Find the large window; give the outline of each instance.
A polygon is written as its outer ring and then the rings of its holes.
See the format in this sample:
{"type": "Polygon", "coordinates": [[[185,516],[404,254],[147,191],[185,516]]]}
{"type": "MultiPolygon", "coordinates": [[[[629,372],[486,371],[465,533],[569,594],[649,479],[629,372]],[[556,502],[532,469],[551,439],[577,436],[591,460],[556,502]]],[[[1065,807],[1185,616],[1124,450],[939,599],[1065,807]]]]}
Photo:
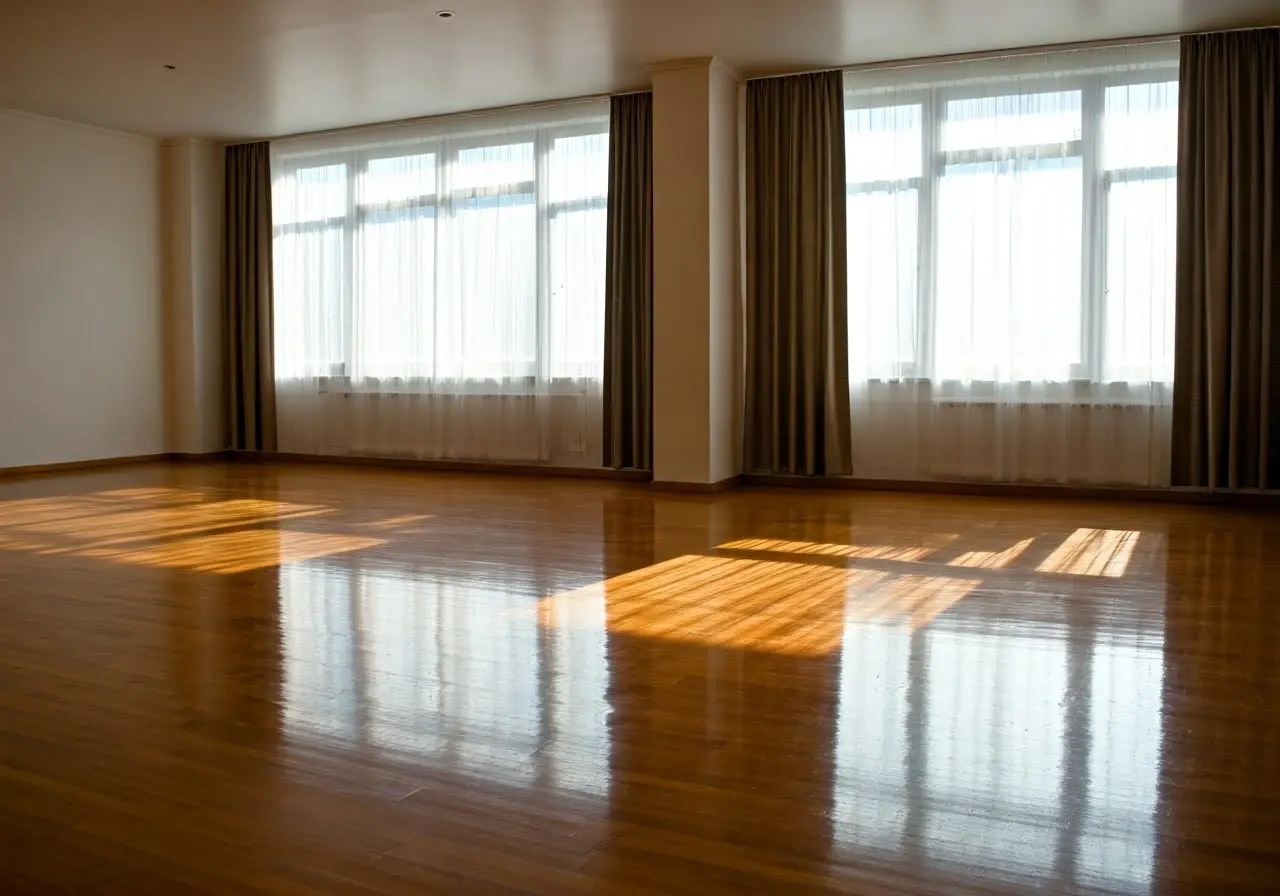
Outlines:
{"type": "Polygon", "coordinates": [[[1177,51],[1155,48],[1126,54],[1063,53],[848,76],[846,101],[850,362],[855,392],[877,382],[930,383],[934,398],[960,394],[969,400],[1021,388],[1020,401],[1078,401],[1091,391],[1112,400],[1151,401],[1152,390],[1172,381],[1177,99],[1177,51]]]}
{"type": "Polygon", "coordinates": [[[603,364],[604,260],[608,146],[607,121],[592,105],[543,111],[550,119],[466,134],[464,120],[446,133],[358,132],[335,146],[333,139],[278,144],[273,157],[276,375],[278,380],[323,379],[328,387],[397,392],[417,390],[517,394],[554,381],[599,381],[603,364]]]}

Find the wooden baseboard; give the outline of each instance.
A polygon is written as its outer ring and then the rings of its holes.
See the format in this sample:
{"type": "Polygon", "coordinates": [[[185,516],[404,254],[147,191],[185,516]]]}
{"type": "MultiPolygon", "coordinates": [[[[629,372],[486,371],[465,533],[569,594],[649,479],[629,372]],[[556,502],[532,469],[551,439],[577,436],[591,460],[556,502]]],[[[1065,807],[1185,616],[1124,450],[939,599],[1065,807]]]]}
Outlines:
{"type": "Polygon", "coordinates": [[[27,478],[88,471],[131,465],[164,461],[168,459],[168,455],[164,453],[158,454],[142,455],[42,464],[7,467],[0,467],[0,479],[27,478]]]}
{"type": "Polygon", "coordinates": [[[784,474],[751,473],[741,476],[741,485],[755,487],[905,492],[909,493],[1050,499],[1091,500],[1271,507],[1280,505],[1280,490],[1218,490],[1178,487],[1073,486],[1052,484],[862,479],[850,477],[813,477],[784,474]]]}
{"type": "Polygon", "coordinates": [[[129,456],[0,468],[0,479],[30,478],[95,471],[117,467],[162,462],[194,463],[227,460],[233,454],[228,449],[206,453],[170,452],[154,454],[129,456]]]}
{"type": "Polygon", "coordinates": [[[164,458],[170,461],[180,463],[201,463],[217,461],[225,461],[233,459],[234,452],[229,449],[223,449],[217,451],[200,453],[186,452],[170,452],[164,458]]]}
{"type": "Polygon", "coordinates": [[[641,470],[602,468],[575,468],[527,464],[375,457],[371,456],[319,455],[278,452],[260,452],[234,451],[228,453],[234,461],[253,463],[283,463],[372,467],[437,472],[461,472],[479,474],[547,477],[630,482],[649,482],[653,476],[650,472],[641,470]]]}
{"type": "Polygon", "coordinates": [[[719,481],[706,483],[700,482],[672,481],[653,481],[650,486],[657,491],[681,493],[704,494],[720,493],[737,487],[742,479],[741,475],[737,474],[719,481]]]}

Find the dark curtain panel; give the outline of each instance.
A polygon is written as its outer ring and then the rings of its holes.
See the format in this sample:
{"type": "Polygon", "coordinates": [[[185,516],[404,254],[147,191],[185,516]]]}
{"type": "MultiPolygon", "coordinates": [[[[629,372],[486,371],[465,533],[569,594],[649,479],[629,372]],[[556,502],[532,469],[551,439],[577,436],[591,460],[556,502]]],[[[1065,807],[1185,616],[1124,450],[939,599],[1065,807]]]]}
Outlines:
{"type": "Polygon", "coordinates": [[[745,458],[748,471],[839,476],[850,471],[850,422],[847,343],[846,203],[842,73],[830,72],[748,82],[746,124],[747,256],[745,458]]]}
{"type": "Polygon", "coordinates": [[[603,454],[606,467],[652,470],[652,337],[653,301],[652,250],[652,92],[612,97],[611,106],[608,209],[607,214],[606,301],[604,365],[604,417],[603,454]]]}
{"type": "Polygon", "coordinates": [[[225,323],[231,447],[237,450],[276,451],[276,423],[273,362],[272,231],[269,143],[261,142],[226,147],[225,157],[224,242],[225,323]]]}
{"type": "Polygon", "coordinates": [[[1280,101],[1280,28],[1183,37],[1181,48],[1176,324],[1172,484],[1218,488],[1280,488],[1280,318],[1277,307],[1280,243],[1277,221],[1278,105],[1280,101]]]}

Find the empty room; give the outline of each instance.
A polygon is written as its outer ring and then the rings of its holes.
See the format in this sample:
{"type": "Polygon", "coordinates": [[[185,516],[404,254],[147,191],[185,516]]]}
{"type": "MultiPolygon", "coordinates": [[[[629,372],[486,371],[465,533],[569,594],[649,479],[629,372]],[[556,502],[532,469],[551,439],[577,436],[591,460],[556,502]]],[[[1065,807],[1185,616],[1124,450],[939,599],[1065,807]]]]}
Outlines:
{"type": "Polygon", "coordinates": [[[642,0],[0,0],[0,894],[139,894],[1142,894],[1280,894],[1280,1],[642,0]]]}

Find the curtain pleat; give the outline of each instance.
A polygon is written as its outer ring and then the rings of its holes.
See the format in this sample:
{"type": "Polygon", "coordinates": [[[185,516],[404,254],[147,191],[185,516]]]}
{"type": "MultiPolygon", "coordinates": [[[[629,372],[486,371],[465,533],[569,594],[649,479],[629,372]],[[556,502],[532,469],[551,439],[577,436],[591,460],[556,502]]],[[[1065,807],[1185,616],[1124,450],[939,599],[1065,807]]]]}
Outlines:
{"type": "Polygon", "coordinates": [[[1280,80],[1280,28],[1182,37],[1180,89],[1176,330],[1172,484],[1218,488],[1280,488],[1280,319],[1278,315],[1280,232],[1277,227],[1280,80]]]}
{"type": "Polygon", "coordinates": [[[843,77],[839,71],[751,81],[747,86],[746,123],[747,257],[745,459],[750,471],[815,475],[846,475],[850,468],[850,432],[846,268],[846,224],[843,77]]]}
{"type": "Polygon", "coordinates": [[[609,201],[607,219],[603,453],[606,467],[652,470],[652,333],[653,311],[652,237],[652,153],[653,93],[646,92],[612,97],[611,106],[609,169],[609,201]]]}
{"type": "Polygon", "coordinates": [[[223,272],[225,285],[226,341],[231,448],[239,450],[274,451],[277,446],[273,359],[272,243],[270,148],[268,142],[227,146],[225,153],[223,272]]]}

